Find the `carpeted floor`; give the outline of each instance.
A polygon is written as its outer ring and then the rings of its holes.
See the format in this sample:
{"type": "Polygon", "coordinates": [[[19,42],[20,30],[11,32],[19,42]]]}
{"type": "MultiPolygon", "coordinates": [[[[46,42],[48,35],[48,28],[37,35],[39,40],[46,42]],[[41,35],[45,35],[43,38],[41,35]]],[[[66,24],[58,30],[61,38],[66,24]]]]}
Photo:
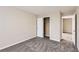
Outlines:
{"type": "Polygon", "coordinates": [[[57,42],[52,40],[47,39],[49,38],[43,38],[37,37],[32,39],[31,39],[21,43],[15,45],[2,50],[0,52],[75,52],[75,50],[74,45],[69,43],[69,45],[67,44],[68,43],[62,40],[61,42],[57,42]]]}

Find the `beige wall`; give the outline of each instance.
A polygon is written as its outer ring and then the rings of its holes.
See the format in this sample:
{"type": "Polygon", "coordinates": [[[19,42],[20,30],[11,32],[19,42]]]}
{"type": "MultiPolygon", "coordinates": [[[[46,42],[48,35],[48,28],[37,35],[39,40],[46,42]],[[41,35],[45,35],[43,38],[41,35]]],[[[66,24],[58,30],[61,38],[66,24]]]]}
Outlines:
{"type": "Polygon", "coordinates": [[[43,24],[44,26],[43,22],[44,24],[43,19],[42,17],[38,17],[37,20],[37,36],[40,37],[44,37],[43,32],[43,24]]]}
{"type": "Polygon", "coordinates": [[[63,32],[68,33],[72,33],[72,18],[65,18],[67,19],[63,19],[63,32]]]}
{"type": "Polygon", "coordinates": [[[51,40],[60,41],[61,37],[61,31],[60,28],[61,30],[60,26],[61,24],[60,23],[61,19],[60,16],[60,12],[58,11],[54,13],[52,13],[52,15],[50,17],[50,38],[51,40]]]}
{"type": "Polygon", "coordinates": [[[21,42],[27,40],[31,38],[36,37],[36,17],[35,16],[20,10],[16,9],[12,7],[0,7],[0,49],[2,49],[10,46],[21,42]]]}

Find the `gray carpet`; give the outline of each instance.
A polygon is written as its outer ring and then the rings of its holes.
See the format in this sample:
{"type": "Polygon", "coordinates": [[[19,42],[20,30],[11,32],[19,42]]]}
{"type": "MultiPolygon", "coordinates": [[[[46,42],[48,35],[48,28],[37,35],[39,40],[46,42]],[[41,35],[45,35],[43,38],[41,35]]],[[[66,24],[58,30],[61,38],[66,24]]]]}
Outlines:
{"type": "MultiPolygon", "coordinates": [[[[61,43],[60,42],[56,42],[57,41],[49,40],[48,38],[40,38],[40,37],[37,37],[15,45],[2,50],[0,52],[75,52],[75,49],[73,44],[69,44],[69,45],[67,44],[67,41],[66,44],[65,43],[62,43],[63,41],[61,41],[61,43]],[[65,46],[67,44],[68,46],[65,46]]],[[[65,41],[64,41],[65,42],[65,41]]]]}

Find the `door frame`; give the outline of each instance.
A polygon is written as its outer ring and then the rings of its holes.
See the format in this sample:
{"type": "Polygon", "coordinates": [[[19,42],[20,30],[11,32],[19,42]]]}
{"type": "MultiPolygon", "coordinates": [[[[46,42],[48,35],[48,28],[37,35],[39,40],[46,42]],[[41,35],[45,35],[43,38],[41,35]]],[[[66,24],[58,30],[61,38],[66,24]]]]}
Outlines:
{"type": "Polygon", "coordinates": [[[75,14],[75,51],[78,51],[77,44],[77,14],[75,14]]]}
{"type": "Polygon", "coordinates": [[[45,16],[45,17],[38,17],[36,21],[36,36],[39,37],[45,38],[44,37],[44,18],[47,17],[49,17],[49,40],[50,38],[50,17],[49,16],[45,16]],[[42,24],[43,22],[42,27],[43,25],[42,32],[42,36],[38,36],[38,19],[42,19],[42,24]]]}
{"type": "MultiPolygon", "coordinates": [[[[66,16],[69,18],[73,18],[71,17],[74,16],[75,24],[75,41],[74,39],[75,43],[74,46],[75,44],[75,50],[76,52],[78,48],[77,47],[77,14],[74,14],[70,16],[66,16]]],[[[63,20],[64,16],[62,19],[62,24],[63,22],[63,20]]],[[[63,24],[62,27],[63,29],[63,24]]],[[[73,21],[73,20],[72,19],[72,21],[73,21]]]]}

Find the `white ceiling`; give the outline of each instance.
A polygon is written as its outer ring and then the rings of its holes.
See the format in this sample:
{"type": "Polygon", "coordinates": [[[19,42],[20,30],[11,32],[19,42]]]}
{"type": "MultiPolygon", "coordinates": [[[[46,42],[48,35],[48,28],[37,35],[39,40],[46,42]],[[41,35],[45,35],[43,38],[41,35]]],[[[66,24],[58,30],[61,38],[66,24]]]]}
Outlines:
{"type": "Polygon", "coordinates": [[[71,6],[17,6],[16,8],[20,9],[33,14],[35,15],[42,16],[53,13],[54,12],[59,11],[63,14],[69,14],[73,13],[76,8],[77,7],[71,6]]]}

